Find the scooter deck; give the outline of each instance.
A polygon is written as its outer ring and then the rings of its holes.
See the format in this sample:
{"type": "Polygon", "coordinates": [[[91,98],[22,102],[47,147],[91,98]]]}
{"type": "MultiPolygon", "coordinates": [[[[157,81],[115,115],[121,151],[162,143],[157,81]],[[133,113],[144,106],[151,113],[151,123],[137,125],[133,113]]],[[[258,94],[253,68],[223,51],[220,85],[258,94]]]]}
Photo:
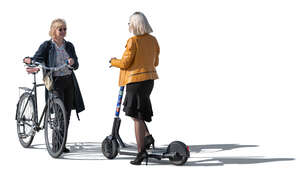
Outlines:
{"type": "MultiPolygon", "coordinates": [[[[151,149],[147,150],[148,155],[150,158],[154,158],[159,159],[163,158],[165,153],[166,153],[166,148],[154,148],[156,149],[151,149]]],[[[125,155],[136,156],[137,154],[137,147],[130,145],[126,145],[126,147],[119,150],[119,154],[121,155],[125,155]]]]}

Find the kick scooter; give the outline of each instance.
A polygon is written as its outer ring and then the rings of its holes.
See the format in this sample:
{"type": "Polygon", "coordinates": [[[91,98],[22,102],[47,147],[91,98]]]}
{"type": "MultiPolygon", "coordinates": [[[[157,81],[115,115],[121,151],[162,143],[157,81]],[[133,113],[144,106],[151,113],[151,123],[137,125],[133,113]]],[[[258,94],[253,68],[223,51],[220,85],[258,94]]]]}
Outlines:
{"type": "MultiPolygon", "coordinates": [[[[119,116],[120,112],[122,99],[124,91],[124,86],[121,86],[120,88],[117,105],[112,129],[112,133],[103,140],[101,148],[102,148],[102,152],[105,157],[109,159],[114,159],[118,154],[123,155],[127,155],[134,156],[138,155],[136,151],[133,152],[127,149],[130,148],[126,145],[125,145],[121,138],[119,134],[119,130],[121,122],[121,120],[119,116]]],[[[164,158],[168,158],[171,163],[175,165],[181,165],[185,164],[189,157],[190,156],[189,147],[187,146],[182,142],[178,141],[173,141],[175,142],[170,143],[166,149],[157,149],[147,150],[148,156],[150,158],[154,158],[158,160],[160,160],[164,158]]]]}

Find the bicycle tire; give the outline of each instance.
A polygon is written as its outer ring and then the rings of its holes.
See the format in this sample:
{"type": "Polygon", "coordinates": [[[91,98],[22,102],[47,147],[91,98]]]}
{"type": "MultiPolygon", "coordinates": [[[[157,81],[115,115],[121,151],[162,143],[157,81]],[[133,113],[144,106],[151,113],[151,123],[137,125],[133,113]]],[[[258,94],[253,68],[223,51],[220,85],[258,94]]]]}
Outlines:
{"type": "Polygon", "coordinates": [[[21,144],[24,148],[29,148],[34,138],[36,132],[34,129],[34,107],[35,109],[34,102],[34,96],[27,92],[24,92],[20,97],[18,102],[17,105],[16,114],[17,132],[19,140],[21,144]],[[28,103],[24,112],[24,114],[23,111],[23,110],[26,104],[27,100],[28,98],[28,103]]]}
{"type": "Polygon", "coordinates": [[[61,99],[57,98],[54,98],[50,104],[50,108],[47,109],[47,111],[45,121],[45,131],[44,131],[47,150],[51,157],[56,158],[58,158],[63,152],[66,143],[67,135],[67,120],[65,108],[63,103],[61,99]]]}

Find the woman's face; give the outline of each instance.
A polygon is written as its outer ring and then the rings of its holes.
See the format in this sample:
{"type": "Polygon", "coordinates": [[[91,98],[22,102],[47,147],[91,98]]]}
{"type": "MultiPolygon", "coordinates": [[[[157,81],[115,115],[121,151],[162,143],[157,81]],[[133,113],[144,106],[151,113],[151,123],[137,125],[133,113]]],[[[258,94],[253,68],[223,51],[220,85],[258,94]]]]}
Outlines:
{"type": "Polygon", "coordinates": [[[66,35],[66,31],[67,29],[65,25],[63,25],[59,27],[55,30],[55,38],[60,39],[64,39],[64,38],[66,35]]]}

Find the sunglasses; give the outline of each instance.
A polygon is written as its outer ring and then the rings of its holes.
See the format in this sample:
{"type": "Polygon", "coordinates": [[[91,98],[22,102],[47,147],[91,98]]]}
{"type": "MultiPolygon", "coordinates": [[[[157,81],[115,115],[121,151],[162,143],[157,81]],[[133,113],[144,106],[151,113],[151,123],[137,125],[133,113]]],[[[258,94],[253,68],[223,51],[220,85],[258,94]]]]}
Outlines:
{"type": "Polygon", "coordinates": [[[68,29],[66,28],[59,28],[59,32],[66,31],[68,29]]]}

